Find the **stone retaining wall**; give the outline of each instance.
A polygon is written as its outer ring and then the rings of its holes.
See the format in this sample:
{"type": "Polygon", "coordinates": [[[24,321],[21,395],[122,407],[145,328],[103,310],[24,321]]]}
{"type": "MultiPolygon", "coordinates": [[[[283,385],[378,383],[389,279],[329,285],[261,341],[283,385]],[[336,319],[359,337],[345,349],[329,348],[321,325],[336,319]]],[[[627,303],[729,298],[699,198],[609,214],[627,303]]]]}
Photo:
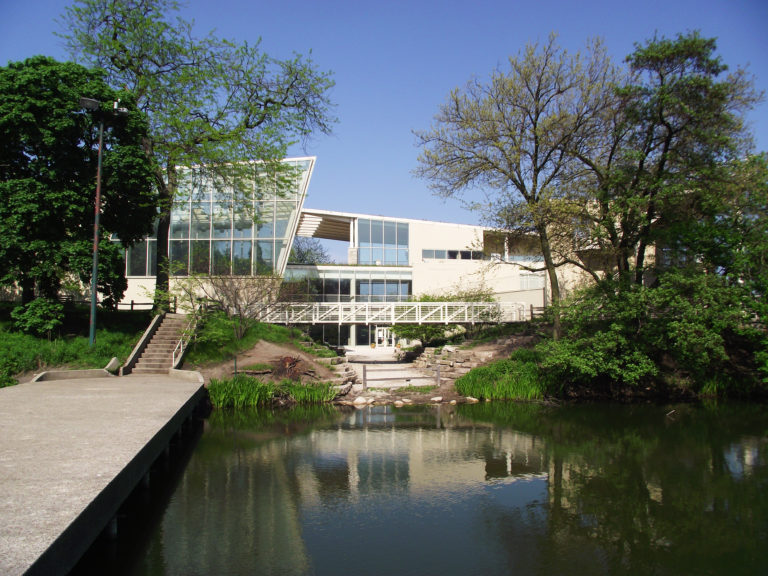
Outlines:
{"type": "Polygon", "coordinates": [[[414,360],[414,367],[429,375],[435,376],[439,365],[441,379],[447,379],[454,380],[467,373],[473,368],[487,363],[495,359],[497,354],[493,351],[484,351],[468,349],[462,349],[452,346],[446,346],[442,348],[427,347],[419,357],[414,360]]]}

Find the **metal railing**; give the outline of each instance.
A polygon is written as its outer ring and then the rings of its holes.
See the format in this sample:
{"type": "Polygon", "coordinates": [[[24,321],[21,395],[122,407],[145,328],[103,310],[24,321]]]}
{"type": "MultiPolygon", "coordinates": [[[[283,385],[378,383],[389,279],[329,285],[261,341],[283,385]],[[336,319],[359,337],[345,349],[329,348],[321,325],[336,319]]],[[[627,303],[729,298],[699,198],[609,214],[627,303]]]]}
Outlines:
{"type": "Polygon", "coordinates": [[[176,369],[181,362],[188,343],[192,336],[194,335],[196,326],[197,318],[197,314],[192,314],[190,319],[182,333],[182,336],[174,349],[172,355],[172,368],[176,369]]]}
{"type": "Polygon", "coordinates": [[[354,303],[347,302],[325,303],[296,303],[278,303],[261,309],[258,319],[263,322],[280,324],[464,324],[510,322],[531,320],[531,308],[522,303],[470,302],[410,302],[354,303]]]}

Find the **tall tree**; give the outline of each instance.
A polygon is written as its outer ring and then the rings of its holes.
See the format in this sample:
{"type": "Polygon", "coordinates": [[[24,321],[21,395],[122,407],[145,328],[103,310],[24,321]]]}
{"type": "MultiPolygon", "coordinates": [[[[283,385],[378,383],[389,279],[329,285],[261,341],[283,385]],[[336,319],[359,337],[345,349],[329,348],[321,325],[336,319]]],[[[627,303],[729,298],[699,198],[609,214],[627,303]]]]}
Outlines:
{"type": "MultiPolygon", "coordinates": [[[[37,296],[52,298],[57,296],[62,282],[71,278],[87,284],[90,280],[97,164],[98,120],[81,110],[80,97],[86,97],[102,101],[105,114],[119,98],[120,106],[134,109],[125,117],[104,117],[104,140],[101,223],[106,233],[116,233],[127,246],[147,235],[156,211],[156,196],[153,188],[151,163],[140,147],[148,131],[145,119],[134,107],[131,93],[110,89],[102,74],[73,63],[60,63],[50,58],[39,56],[0,69],[0,192],[0,285],[20,286],[25,304],[37,296]]],[[[99,288],[107,302],[117,303],[126,286],[122,254],[110,243],[102,243],[99,266],[99,288]]]]}
{"type": "MultiPolygon", "coordinates": [[[[570,234],[561,228],[570,219],[563,217],[573,200],[571,185],[576,165],[572,156],[566,150],[581,143],[592,116],[600,113],[605,101],[602,96],[613,81],[615,71],[599,42],[590,43],[585,57],[569,54],[556,44],[556,38],[553,34],[545,45],[528,45],[521,55],[509,58],[508,70],[495,70],[487,81],[473,80],[463,89],[452,90],[446,104],[441,106],[431,129],[415,133],[422,148],[417,174],[428,179],[437,194],[444,197],[458,197],[471,190],[480,189],[485,195],[484,201],[471,203],[472,207],[481,211],[488,222],[501,229],[534,234],[538,237],[545,268],[549,278],[552,302],[556,307],[562,297],[556,269],[560,264],[552,243],[558,238],[570,234]]],[[[559,321],[555,321],[555,335],[559,333],[559,321]]]]}
{"type": "MultiPolygon", "coordinates": [[[[706,217],[715,217],[717,200],[733,182],[734,166],[750,152],[750,138],[744,127],[743,113],[760,100],[744,70],[725,75],[727,68],[715,54],[715,41],[693,32],[672,40],[655,38],[637,47],[627,59],[630,75],[626,83],[617,87],[615,105],[605,108],[603,115],[594,118],[593,137],[580,148],[568,151],[581,161],[585,169],[575,187],[586,192],[581,218],[586,245],[596,249],[610,260],[609,272],[618,272],[618,289],[643,282],[647,269],[646,256],[651,249],[691,260],[698,256],[693,246],[685,246],[686,231],[706,217]]],[[[656,267],[664,262],[656,260],[656,267]]]]}
{"type": "MultiPolygon", "coordinates": [[[[78,0],[67,9],[64,20],[68,30],[63,36],[77,58],[106,70],[111,85],[126,86],[136,93],[138,105],[149,117],[150,133],[144,144],[144,152],[156,165],[155,184],[162,200],[157,237],[158,256],[157,295],[168,294],[168,238],[171,205],[179,190],[178,167],[197,165],[202,172],[211,172],[228,185],[254,179],[254,164],[235,164],[244,161],[261,161],[260,169],[277,175],[281,169],[280,162],[290,145],[306,139],[314,132],[328,133],[333,122],[327,93],[333,84],[329,74],[316,69],[311,59],[298,56],[288,60],[276,60],[261,52],[259,44],[239,43],[218,38],[212,34],[199,38],[194,35],[192,23],[179,16],[179,4],[173,0],[78,0]]],[[[235,185],[235,191],[247,188],[235,185]]]]}

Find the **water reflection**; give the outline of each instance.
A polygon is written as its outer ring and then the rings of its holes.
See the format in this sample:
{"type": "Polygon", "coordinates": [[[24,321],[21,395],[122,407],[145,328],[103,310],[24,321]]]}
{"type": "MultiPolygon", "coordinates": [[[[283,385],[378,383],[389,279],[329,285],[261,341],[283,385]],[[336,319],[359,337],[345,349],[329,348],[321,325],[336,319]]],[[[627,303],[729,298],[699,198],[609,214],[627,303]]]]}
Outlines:
{"type": "Polygon", "coordinates": [[[365,574],[532,574],[679,574],[760,573],[768,563],[768,443],[765,411],[762,406],[697,407],[691,406],[663,407],[581,406],[557,408],[494,403],[473,406],[408,408],[373,407],[343,413],[326,407],[287,413],[236,414],[214,413],[136,573],[146,574],[337,574],[355,571],[365,574]]]}

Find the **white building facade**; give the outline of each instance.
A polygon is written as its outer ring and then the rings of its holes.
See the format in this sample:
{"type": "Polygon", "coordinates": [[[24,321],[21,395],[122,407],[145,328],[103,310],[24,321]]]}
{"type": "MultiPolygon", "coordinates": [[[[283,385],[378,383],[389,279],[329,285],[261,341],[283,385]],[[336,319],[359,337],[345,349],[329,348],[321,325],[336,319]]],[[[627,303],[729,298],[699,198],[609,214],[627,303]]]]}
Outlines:
{"type": "MultiPolygon", "coordinates": [[[[424,295],[439,296],[479,293],[490,295],[499,302],[520,303],[529,308],[541,308],[547,304],[547,284],[544,272],[528,270],[542,267],[543,262],[535,251],[535,243],[511,245],[503,234],[486,227],[304,208],[315,161],[314,157],[284,159],[293,169],[289,186],[278,189],[262,179],[252,189],[236,190],[226,186],[208,186],[204,179],[178,195],[172,208],[169,241],[169,254],[173,278],[193,273],[243,276],[273,273],[300,287],[301,298],[319,302],[390,302],[414,300],[424,295]],[[290,247],[297,236],[347,242],[347,262],[316,266],[289,263],[290,247]]],[[[126,250],[126,272],[128,286],[121,307],[152,301],[157,263],[156,237],[151,237],[126,250]]],[[[325,339],[349,344],[392,343],[387,327],[368,326],[338,328],[334,337],[325,339]]]]}

